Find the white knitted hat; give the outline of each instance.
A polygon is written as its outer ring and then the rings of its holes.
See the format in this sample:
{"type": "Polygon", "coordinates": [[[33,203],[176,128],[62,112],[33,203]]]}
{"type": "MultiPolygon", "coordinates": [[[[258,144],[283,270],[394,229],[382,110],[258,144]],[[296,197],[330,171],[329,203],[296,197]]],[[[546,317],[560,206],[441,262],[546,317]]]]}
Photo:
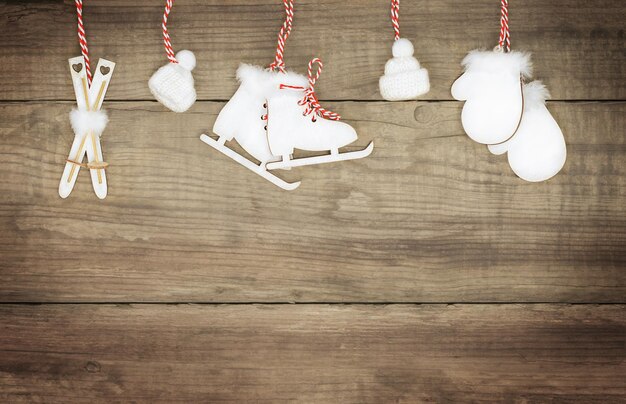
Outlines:
{"type": "Polygon", "coordinates": [[[413,56],[414,52],[414,48],[412,44],[408,39],[400,38],[394,42],[392,49],[393,58],[388,61],[385,66],[385,74],[379,79],[379,86],[382,97],[389,101],[397,101],[414,99],[428,92],[430,88],[428,71],[420,66],[419,62],[413,56]]]}
{"type": "Polygon", "coordinates": [[[176,59],[179,63],[170,63],[160,68],[153,74],[148,83],[151,92],[158,101],[174,112],[184,112],[192,106],[196,99],[196,92],[194,86],[194,80],[191,71],[195,68],[196,60],[194,55],[191,51],[183,50],[176,54],[176,59]]]}

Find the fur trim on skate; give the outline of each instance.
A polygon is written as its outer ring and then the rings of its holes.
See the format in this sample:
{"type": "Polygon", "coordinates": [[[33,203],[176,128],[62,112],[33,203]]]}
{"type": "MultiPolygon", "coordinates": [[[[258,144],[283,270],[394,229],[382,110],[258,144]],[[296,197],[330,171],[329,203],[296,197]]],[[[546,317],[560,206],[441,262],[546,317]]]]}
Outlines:
{"type": "Polygon", "coordinates": [[[248,64],[241,64],[237,70],[237,78],[241,84],[245,82],[248,89],[257,94],[262,93],[267,99],[275,94],[272,91],[281,91],[279,88],[280,84],[287,84],[293,86],[308,87],[308,81],[306,77],[297,73],[291,72],[281,73],[277,71],[273,72],[267,69],[257,66],[248,64]],[[268,92],[268,86],[271,91],[268,92]]]}
{"type": "Polygon", "coordinates": [[[478,49],[469,52],[462,62],[465,71],[479,69],[484,71],[499,70],[519,69],[521,74],[524,79],[529,79],[532,75],[533,68],[529,53],[514,51],[506,53],[502,53],[491,51],[478,49]]]}
{"type": "Polygon", "coordinates": [[[523,86],[524,104],[524,110],[538,107],[545,105],[546,100],[551,98],[549,92],[545,86],[541,81],[534,81],[529,83],[528,83],[523,86]]]}
{"type": "Polygon", "coordinates": [[[94,111],[88,111],[73,109],[70,113],[70,120],[73,131],[78,136],[82,136],[90,132],[100,136],[104,130],[108,122],[108,118],[106,113],[104,110],[94,111]]]}

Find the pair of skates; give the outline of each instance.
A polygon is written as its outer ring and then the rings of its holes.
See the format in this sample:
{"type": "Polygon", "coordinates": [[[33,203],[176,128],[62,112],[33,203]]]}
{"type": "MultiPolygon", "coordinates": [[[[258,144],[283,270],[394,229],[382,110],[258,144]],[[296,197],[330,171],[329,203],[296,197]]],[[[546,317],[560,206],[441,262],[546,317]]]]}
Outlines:
{"type": "Polygon", "coordinates": [[[339,149],[357,140],[356,131],[348,124],[337,121],[338,116],[320,108],[312,88],[314,82],[301,75],[289,72],[271,71],[255,66],[242,64],[237,71],[237,77],[241,84],[239,88],[219,114],[212,130],[218,137],[217,141],[204,133],[201,137],[202,141],[274,184],[285,190],[295,190],[301,182],[288,183],[267,170],[282,169],[317,164],[357,159],[368,156],[373,151],[373,142],[361,151],[340,153],[339,149]],[[234,140],[254,158],[258,160],[258,164],[252,161],[226,146],[226,141],[234,140]],[[327,152],[327,154],[311,157],[293,158],[294,149],[312,151],[327,152]]]}

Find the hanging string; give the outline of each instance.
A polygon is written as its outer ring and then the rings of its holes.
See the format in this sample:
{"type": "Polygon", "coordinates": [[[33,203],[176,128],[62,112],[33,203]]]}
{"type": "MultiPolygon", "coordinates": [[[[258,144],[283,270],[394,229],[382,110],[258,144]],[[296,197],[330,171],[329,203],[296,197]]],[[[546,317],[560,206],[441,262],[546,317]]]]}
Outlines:
{"type": "Polygon", "coordinates": [[[396,41],[401,38],[400,37],[399,12],[400,0],[391,0],[391,19],[394,32],[394,37],[396,41]]]}
{"type": "Polygon", "coordinates": [[[168,58],[171,63],[178,63],[173,50],[167,26],[168,17],[171,11],[173,4],[173,0],[166,0],[166,3],[162,21],[162,26],[163,40],[166,53],[168,58]]]}
{"type": "Polygon", "coordinates": [[[83,0],[75,0],[78,22],[78,30],[77,28],[79,44],[81,48],[81,52],[84,59],[88,84],[91,85],[92,79],[92,74],[90,66],[89,53],[87,43],[86,35],[84,27],[82,14],[83,6],[83,0]]]}
{"type": "Polygon", "coordinates": [[[275,54],[275,59],[269,66],[270,70],[274,71],[278,69],[281,73],[285,71],[284,54],[284,50],[285,44],[291,32],[294,14],[294,0],[283,0],[283,5],[284,3],[286,17],[278,36],[277,48],[275,54]]]}
{"type": "Polygon", "coordinates": [[[511,48],[510,39],[509,23],[508,8],[508,0],[501,0],[501,7],[500,28],[500,32],[498,44],[497,49],[501,50],[506,50],[506,52],[510,52],[511,48]]]}
{"type": "Polygon", "coordinates": [[[321,74],[323,67],[322,61],[318,58],[313,58],[308,65],[308,79],[309,85],[307,88],[282,84],[280,85],[280,89],[289,89],[304,90],[304,97],[297,104],[306,107],[303,114],[304,116],[313,114],[311,121],[315,122],[317,116],[332,120],[340,120],[340,115],[326,109],[321,106],[315,92],[314,86],[321,74]],[[318,65],[317,71],[315,75],[313,75],[313,67],[314,63],[318,65]]]}

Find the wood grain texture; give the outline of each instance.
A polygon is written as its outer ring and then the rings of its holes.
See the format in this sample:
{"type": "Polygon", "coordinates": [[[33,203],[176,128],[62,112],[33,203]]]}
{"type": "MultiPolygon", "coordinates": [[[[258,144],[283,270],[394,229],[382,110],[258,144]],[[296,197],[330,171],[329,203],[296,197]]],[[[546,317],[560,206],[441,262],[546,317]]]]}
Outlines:
{"type": "Polygon", "coordinates": [[[375,153],[364,160],[292,170],[281,174],[288,180],[304,179],[301,188],[291,194],[281,191],[201,143],[198,136],[211,128],[217,113],[236,88],[234,72],[240,62],[264,65],[271,61],[283,11],[279,0],[176,0],[169,26],[175,49],[193,49],[199,62],[194,74],[200,101],[187,114],[172,114],[153,101],[146,84],[152,72],[165,63],[160,26],[163,1],[88,0],[84,14],[92,60],[104,57],[118,63],[105,105],[112,120],[102,138],[110,191],[106,201],[97,200],[84,169],[69,200],[60,200],[56,189],[72,138],[67,115],[74,104],[66,60],[78,54],[74,2],[70,0],[0,1],[0,294],[0,402],[280,402],[361,403],[560,402],[609,403],[626,401],[626,157],[625,5],[609,0],[522,1],[510,3],[513,49],[532,51],[536,78],[544,81],[557,101],[548,105],[567,137],[568,162],[557,178],[537,185],[516,179],[503,156],[494,156],[467,138],[460,127],[460,103],[450,102],[449,86],[461,71],[459,61],[471,49],[496,45],[499,12],[497,0],[402,1],[402,33],[415,44],[417,58],[430,72],[432,89],[422,102],[379,103],[378,79],[392,50],[388,0],[297,0],[294,30],[286,49],[287,66],[303,73],[310,58],[320,56],[326,66],[317,88],[325,106],[340,113],[361,135],[357,147],[375,140],[375,153]],[[253,302],[317,303],[258,305],[253,302]],[[406,305],[415,302],[471,303],[406,305]],[[243,304],[165,304],[238,302],[243,304]],[[145,301],[158,304],[107,304],[145,301]],[[561,302],[614,304],[566,305],[561,302]]]}
{"type": "Polygon", "coordinates": [[[57,196],[57,186],[72,136],[67,117],[71,103],[41,103],[0,104],[0,301],[23,302],[277,302],[623,302],[626,290],[626,139],[624,129],[626,103],[554,102],[548,106],[562,127],[568,143],[568,161],[561,174],[546,183],[530,184],[515,178],[503,156],[494,156],[463,134],[459,118],[461,103],[452,102],[425,103],[327,102],[358,130],[360,146],[375,139],[374,154],[364,160],[292,170],[283,176],[304,181],[300,189],[291,193],[281,191],[202,143],[197,137],[211,126],[223,103],[200,102],[186,115],[171,114],[154,102],[108,103],[111,121],[103,137],[105,159],[109,164],[109,195],[104,203],[96,199],[87,176],[81,171],[74,193],[65,201],[57,196]]]}
{"type": "MultiPolygon", "coordinates": [[[[527,0],[511,4],[510,20],[513,48],[532,52],[537,78],[544,81],[556,99],[588,99],[621,100],[626,99],[626,63],[624,29],[626,9],[621,2],[606,0],[567,0],[563,1],[527,0]]],[[[287,43],[286,58],[289,68],[305,73],[308,61],[317,55],[327,65],[317,88],[322,99],[345,100],[379,100],[378,81],[385,63],[391,57],[392,33],[389,17],[389,2],[378,0],[297,0],[293,34],[287,43]]],[[[169,24],[175,49],[191,49],[197,54],[198,66],[194,72],[199,99],[227,100],[235,90],[234,72],[240,62],[267,65],[272,61],[277,33],[283,18],[281,1],[273,0],[177,0],[169,24]]],[[[0,11],[0,31],[3,35],[0,69],[0,100],[73,99],[65,60],[79,54],[73,0],[3,2],[0,11]]],[[[426,99],[450,99],[449,87],[461,70],[459,63],[469,50],[481,47],[490,48],[496,44],[499,28],[498,1],[413,0],[403,2],[400,15],[402,34],[414,42],[418,59],[430,72],[432,88],[426,99]]],[[[92,59],[103,57],[117,62],[116,74],[108,96],[108,100],[151,99],[147,85],[150,75],[167,61],[162,45],[160,23],[164,1],[91,0],[85,7],[85,22],[92,59]]]]}
{"type": "Polygon", "coordinates": [[[288,401],[329,403],[490,402],[553,402],[610,403],[626,401],[626,350],[625,306],[494,305],[342,306],[312,305],[241,306],[147,305],[65,305],[19,306],[2,305],[0,311],[0,397],[5,402],[283,402],[288,401]]]}

